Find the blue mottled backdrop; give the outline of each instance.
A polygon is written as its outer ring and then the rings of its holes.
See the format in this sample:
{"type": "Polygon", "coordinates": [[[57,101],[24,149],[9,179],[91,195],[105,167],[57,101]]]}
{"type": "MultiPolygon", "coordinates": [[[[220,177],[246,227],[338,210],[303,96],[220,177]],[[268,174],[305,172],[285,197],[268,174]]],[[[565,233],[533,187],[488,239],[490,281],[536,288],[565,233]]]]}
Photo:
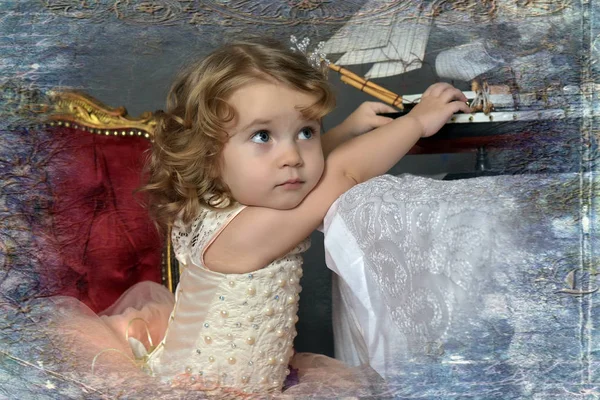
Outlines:
{"type": "MultiPolygon", "coordinates": [[[[520,150],[490,154],[497,169],[508,172],[573,172],[581,177],[552,190],[553,203],[538,205],[553,215],[564,211],[565,215],[563,259],[543,260],[548,269],[530,272],[541,286],[555,264],[567,271],[578,268],[585,278],[567,283],[574,292],[564,324],[576,325],[581,332],[577,357],[584,358],[586,368],[564,372],[574,384],[555,394],[555,398],[599,398],[600,392],[596,360],[598,349],[596,302],[598,292],[576,293],[584,288],[595,288],[598,274],[596,170],[599,107],[598,94],[599,1],[574,0],[476,0],[403,2],[395,1],[289,0],[123,1],[63,0],[15,1],[0,1],[0,273],[0,395],[9,398],[96,398],[110,395],[53,373],[53,363],[60,363],[64,355],[52,353],[51,339],[35,332],[39,309],[29,308],[36,298],[47,294],[40,290],[38,273],[44,261],[39,259],[38,246],[46,239],[36,235],[36,227],[44,224],[53,189],[47,178],[45,166],[55,150],[48,137],[26,128],[41,121],[47,90],[77,88],[112,106],[126,106],[131,115],[162,108],[172,75],[186,61],[208,53],[222,42],[258,33],[287,41],[290,35],[326,40],[355,16],[358,25],[371,23],[375,17],[414,7],[432,6],[434,17],[423,68],[397,77],[381,79],[377,82],[399,93],[418,93],[437,80],[432,58],[444,49],[482,39],[515,71],[520,90],[543,97],[545,89],[569,86],[578,88],[576,95],[557,100],[580,118],[576,124],[561,126],[550,123],[541,129],[564,131],[569,140],[550,144],[524,143],[520,150]]],[[[316,234],[306,262],[315,265],[303,278],[303,298],[314,300],[309,304],[301,303],[297,350],[332,354],[330,311],[330,277],[324,265],[322,247],[316,234]]],[[[486,398],[472,383],[461,385],[461,376],[471,367],[456,364],[451,375],[437,376],[433,365],[412,364],[416,378],[407,378],[414,390],[402,391],[412,398],[486,398]]],[[[393,171],[429,174],[471,171],[475,159],[469,155],[406,157],[393,171]]],[[[326,127],[332,126],[368,97],[333,79],[340,95],[338,108],[325,122],[326,127]]],[[[559,359],[571,349],[549,348],[543,350],[550,358],[549,369],[562,368],[559,359]]],[[[352,70],[364,75],[368,66],[355,66],[352,70]]],[[[465,90],[468,82],[453,82],[465,90]]]]}

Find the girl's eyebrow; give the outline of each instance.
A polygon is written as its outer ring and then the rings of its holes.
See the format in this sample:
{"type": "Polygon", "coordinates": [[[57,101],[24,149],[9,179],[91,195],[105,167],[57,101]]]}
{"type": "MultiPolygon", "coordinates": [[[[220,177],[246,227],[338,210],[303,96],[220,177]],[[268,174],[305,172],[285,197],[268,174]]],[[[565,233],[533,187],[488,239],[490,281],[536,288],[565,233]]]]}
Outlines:
{"type": "Polygon", "coordinates": [[[244,131],[248,130],[250,128],[255,125],[261,125],[267,124],[271,122],[271,120],[267,119],[263,119],[257,118],[242,128],[241,130],[244,131]]]}
{"type": "MultiPolygon", "coordinates": [[[[261,118],[257,118],[246,125],[242,128],[239,131],[244,132],[248,130],[252,127],[256,125],[266,125],[272,122],[272,120],[268,119],[261,118]]],[[[304,119],[302,123],[309,125],[315,125],[320,127],[319,121],[315,120],[304,119]]]]}

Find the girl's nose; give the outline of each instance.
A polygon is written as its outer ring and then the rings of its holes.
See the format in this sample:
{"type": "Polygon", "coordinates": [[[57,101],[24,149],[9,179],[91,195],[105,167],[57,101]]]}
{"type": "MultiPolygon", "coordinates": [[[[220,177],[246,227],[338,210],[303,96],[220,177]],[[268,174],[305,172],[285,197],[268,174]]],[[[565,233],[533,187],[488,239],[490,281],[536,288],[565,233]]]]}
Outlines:
{"type": "Polygon", "coordinates": [[[280,158],[280,167],[299,167],[303,165],[302,157],[296,145],[288,145],[283,151],[280,158]]]}

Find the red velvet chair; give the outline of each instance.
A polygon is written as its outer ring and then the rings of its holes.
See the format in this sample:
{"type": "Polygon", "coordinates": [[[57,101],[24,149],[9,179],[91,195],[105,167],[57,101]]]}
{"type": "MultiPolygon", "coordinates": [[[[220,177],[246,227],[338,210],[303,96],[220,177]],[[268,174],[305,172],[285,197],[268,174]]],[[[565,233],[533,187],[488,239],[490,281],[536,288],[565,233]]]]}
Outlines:
{"type": "Polygon", "coordinates": [[[109,306],[127,289],[137,282],[145,280],[161,282],[173,291],[178,278],[177,267],[171,254],[169,242],[160,237],[142,203],[144,196],[133,192],[142,182],[141,174],[147,151],[150,147],[155,122],[150,112],[138,118],[129,117],[125,108],[111,108],[84,94],[76,92],[52,92],[48,121],[43,127],[43,133],[51,139],[53,151],[47,166],[47,178],[53,191],[48,220],[37,236],[43,238],[42,254],[44,267],[40,274],[40,281],[45,293],[75,296],[97,312],[109,306]]]}

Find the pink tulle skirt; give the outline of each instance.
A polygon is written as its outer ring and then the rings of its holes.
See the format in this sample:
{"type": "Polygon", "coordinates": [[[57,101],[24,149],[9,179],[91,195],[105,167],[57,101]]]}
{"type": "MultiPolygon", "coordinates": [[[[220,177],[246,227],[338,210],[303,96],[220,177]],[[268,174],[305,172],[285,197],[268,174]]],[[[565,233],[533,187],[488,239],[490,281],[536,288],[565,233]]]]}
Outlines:
{"type": "MultiPolygon", "coordinates": [[[[85,392],[102,396],[130,396],[156,398],[197,398],[212,397],[210,392],[196,391],[163,383],[157,378],[149,376],[139,355],[134,354],[129,338],[133,338],[149,350],[161,341],[166,330],[170,314],[174,305],[174,295],[161,285],[151,282],[142,282],[129,289],[110,307],[98,315],[78,300],[68,297],[53,297],[44,302],[44,312],[46,316],[40,326],[51,339],[53,354],[61,360],[53,364],[54,373],[79,383],[85,392]]],[[[293,398],[346,398],[372,396],[385,396],[386,386],[380,376],[369,366],[350,367],[337,360],[323,355],[308,353],[296,353],[290,362],[292,372],[285,383],[282,393],[262,397],[293,398]]],[[[237,393],[232,398],[239,398],[241,394],[237,393]]],[[[216,397],[222,398],[222,393],[216,397]]]]}

